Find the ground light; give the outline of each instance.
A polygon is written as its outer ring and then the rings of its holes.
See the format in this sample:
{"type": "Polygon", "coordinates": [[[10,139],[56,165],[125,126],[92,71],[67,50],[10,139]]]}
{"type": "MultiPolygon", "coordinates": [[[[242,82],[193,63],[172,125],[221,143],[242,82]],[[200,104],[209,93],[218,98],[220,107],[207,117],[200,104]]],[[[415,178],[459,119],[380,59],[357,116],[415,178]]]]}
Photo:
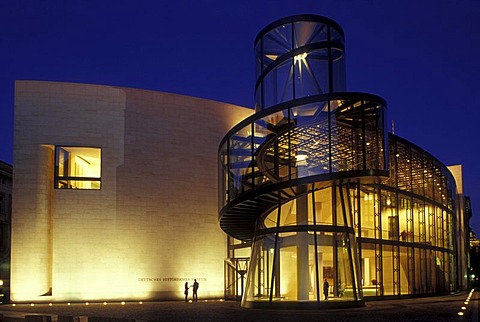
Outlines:
{"type": "MultiPolygon", "coordinates": [[[[112,303],[112,302],[109,303],[106,301],[102,302],[86,302],[82,303],[80,302],[76,303],[66,302],[68,303],[63,302],[59,302],[39,303],[23,303],[23,305],[28,305],[32,307],[42,305],[46,305],[50,306],[57,305],[65,305],[69,306],[77,304],[78,305],[83,305],[87,306],[96,305],[101,305],[106,306],[110,304],[114,304],[116,303],[124,306],[128,303],[126,301],[116,302],[112,303]]],[[[11,303],[12,308],[13,307],[17,307],[18,305],[22,306],[22,303],[16,304],[18,303],[11,303]]],[[[220,298],[221,299],[216,299],[210,300],[211,301],[215,301],[222,302],[225,300],[220,298]]],[[[144,304],[143,300],[138,302],[139,306],[144,304]]],[[[187,303],[193,303],[193,300],[189,299],[187,303]]],[[[208,302],[209,300],[205,299],[203,302],[208,302]]]]}
{"type": "MultiPolygon", "coordinates": [[[[465,305],[468,305],[472,295],[473,295],[474,289],[472,289],[464,302],[465,305]]],[[[463,311],[459,311],[458,314],[459,316],[463,316],[464,314],[464,312],[462,312],[468,308],[466,306],[462,306],[461,309],[463,311]]]]}

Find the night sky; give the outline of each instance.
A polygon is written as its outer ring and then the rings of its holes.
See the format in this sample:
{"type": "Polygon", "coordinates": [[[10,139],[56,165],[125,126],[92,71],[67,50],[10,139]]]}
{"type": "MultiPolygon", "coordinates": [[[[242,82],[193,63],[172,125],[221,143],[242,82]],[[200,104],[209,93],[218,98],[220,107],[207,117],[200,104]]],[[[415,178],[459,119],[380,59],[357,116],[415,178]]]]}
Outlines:
{"type": "Polygon", "coordinates": [[[258,32],[268,24],[282,17],[299,14],[317,14],[331,18],[341,25],[346,33],[347,90],[371,93],[383,97],[388,102],[388,124],[395,123],[395,133],[423,148],[447,165],[463,164],[465,194],[471,197],[474,216],[470,226],[480,236],[480,143],[480,0],[450,1],[372,1],[312,0],[268,1],[254,0],[224,1],[98,0],[0,0],[0,160],[12,163],[13,130],[14,80],[40,80],[102,84],[171,92],[253,107],[254,71],[253,42],[258,32]]]}

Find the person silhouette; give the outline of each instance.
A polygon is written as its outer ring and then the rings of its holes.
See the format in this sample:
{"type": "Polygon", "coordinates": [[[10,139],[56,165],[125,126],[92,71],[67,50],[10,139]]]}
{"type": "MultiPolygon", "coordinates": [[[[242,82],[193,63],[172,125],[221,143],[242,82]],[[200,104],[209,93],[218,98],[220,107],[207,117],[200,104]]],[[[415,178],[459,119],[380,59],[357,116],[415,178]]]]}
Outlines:
{"type": "Polygon", "coordinates": [[[194,279],[193,288],[193,299],[194,301],[198,301],[198,297],[197,293],[199,286],[199,284],[196,279],[194,279]]]}
{"type": "Polygon", "coordinates": [[[185,302],[189,301],[188,300],[188,288],[189,290],[188,282],[185,282],[185,292],[184,290],[185,298],[185,302]]]}
{"type": "Polygon", "coordinates": [[[323,288],[323,293],[326,301],[328,298],[329,288],[329,284],[327,278],[324,279],[323,288]]]}

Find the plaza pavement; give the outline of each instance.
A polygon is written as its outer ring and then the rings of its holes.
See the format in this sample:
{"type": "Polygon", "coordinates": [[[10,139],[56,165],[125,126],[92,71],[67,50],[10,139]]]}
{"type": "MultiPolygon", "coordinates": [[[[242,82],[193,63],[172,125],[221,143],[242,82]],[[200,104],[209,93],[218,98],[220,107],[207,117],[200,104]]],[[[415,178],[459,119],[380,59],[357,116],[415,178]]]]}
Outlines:
{"type": "Polygon", "coordinates": [[[180,301],[156,302],[145,302],[141,304],[137,302],[115,303],[90,303],[54,304],[19,304],[13,306],[9,304],[0,305],[0,313],[5,321],[19,322],[24,320],[26,315],[38,314],[51,316],[51,320],[61,322],[67,317],[73,322],[128,322],[125,320],[148,321],[226,321],[230,322],[285,321],[367,321],[371,322],[380,321],[455,321],[460,322],[467,321],[478,322],[480,290],[445,296],[420,298],[371,301],[366,302],[366,307],[347,309],[303,310],[286,310],[252,309],[241,308],[239,302],[227,301],[202,301],[191,303],[180,301]],[[458,313],[463,312],[463,317],[458,313]]]}

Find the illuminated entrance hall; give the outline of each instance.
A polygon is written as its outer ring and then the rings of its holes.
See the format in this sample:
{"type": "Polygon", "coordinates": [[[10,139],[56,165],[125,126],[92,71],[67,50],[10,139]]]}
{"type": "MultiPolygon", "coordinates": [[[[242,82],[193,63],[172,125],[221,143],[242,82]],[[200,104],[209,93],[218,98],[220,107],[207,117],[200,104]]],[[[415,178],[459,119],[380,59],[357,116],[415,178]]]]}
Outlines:
{"type": "Polygon", "coordinates": [[[221,227],[229,236],[229,258],[226,273],[226,294],[243,294],[242,305],[248,307],[298,307],[353,306],[363,305],[364,296],[410,295],[435,293],[440,294],[465,288],[463,256],[458,242],[457,223],[462,213],[458,212],[455,181],[449,169],[427,152],[407,141],[386,131],[385,122],[386,102],[381,98],[370,94],[346,92],[344,36],[341,27],[331,20],[320,16],[303,15],[286,18],[272,23],[261,31],[255,40],[256,72],[257,78],[255,90],[256,113],[230,130],[220,144],[219,217],[221,227]],[[244,290],[242,272],[235,271],[231,263],[246,258],[250,261],[244,290]],[[241,293],[236,282],[240,274],[242,282],[241,293]]]}

